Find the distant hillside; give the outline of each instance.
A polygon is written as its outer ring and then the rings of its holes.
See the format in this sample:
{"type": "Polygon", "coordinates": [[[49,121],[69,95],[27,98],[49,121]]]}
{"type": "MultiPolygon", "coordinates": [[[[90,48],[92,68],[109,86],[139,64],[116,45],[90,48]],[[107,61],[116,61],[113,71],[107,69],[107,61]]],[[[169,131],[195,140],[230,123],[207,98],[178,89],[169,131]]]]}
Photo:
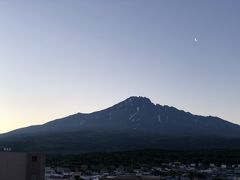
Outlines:
{"type": "Polygon", "coordinates": [[[78,113],[61,119],[54,120],[42,125],[33,126],[19,129],[0,135],[0,146],[6,146],[11,147],[15,150],[44,151],[51,152],[72,153],[76,153],[100,151],[114,151],[134,149],[157,148],[170,149],[219,148],[236,148],[240,147],[240,126],[221,119],[216,117],[211,117],[197,116],[190,113],[179,110],[173,107],[157,105],[153,104],[148,98],[142,97],[131,97],[105,110],[87,114],[78,113]]]}

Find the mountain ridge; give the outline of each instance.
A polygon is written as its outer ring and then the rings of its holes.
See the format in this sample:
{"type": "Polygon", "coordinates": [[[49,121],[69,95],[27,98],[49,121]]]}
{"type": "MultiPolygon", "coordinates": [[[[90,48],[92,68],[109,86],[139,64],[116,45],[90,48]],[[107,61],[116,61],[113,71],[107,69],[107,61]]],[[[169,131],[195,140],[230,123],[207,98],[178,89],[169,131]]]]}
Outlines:
{"type": "MultiPolygon", "coordinates": [[[[192,113],[183,111],[171,106],[156,104],[152,103],[149,98],[132,96],[110,107],[96,112],[88,113],[78,113],[62,118],[50,121],[42,125],[37,125],[19,129],[0,135],[0,146],[8,145],[12,147],[14,143],[15,149],[21,150],[26,141],[33,142],[38,139],[44,139],[43,143],[37,144],[38,149],[43,149],[48,151],[49,147],[54,143],[60,148],[66,149],[65,145],[72,146],[73,144],[86,145],[101,150],[121,149],[128,150],[128,148],[143,148],[147,147],[152,148],[158,147],[165,148],[175,146],[169,142],[173,142],[180,147],[186,147],[191,146],[184,143],[186,139],[196,147],[204,146],[209,147],[221,147],[221,140],[234,139],[231,148],[240,145],[234,141],[240,137],[240,126],[217,117],[193,115],[192,113]],[[214,139],[210,144],[209,139],[214,139]],[[114,144],[114,148],[110,146],[114,144]],[[98,147],[106,147],[102,149],[98,147]],[[54,142],[51,141],[56,138],[54,142]],[[55,137],[56,134],[59,138],[55,137]],[[129,140],[132,139],[130,144],[129,140]],[[204,144],[205,140],[207,144],[204,144]]],[[[224,148],[228,147],[226,141],[224,148]]]]}
{"type": "MultiPolygon", "coordinates": [[[[174,112],[183,113],[187,115],[196,117],[197,118],[208,118],[216,120],[216,119],[225,123],[230,123],[231,125],[235,125],[239,127],[240,127],[239,125],[222,119],[218,117],[214,116],[209,116],[195,115],[189,112],[182,110],[180,110],[172,106],[156,104],[152,103],[151,100],[145,97],[138,96],[140,97],[135,96],[131,96],[125,100],[112,106],[99,111],[88,113],[83,113],[77,112],[79,113],[74,114],[61,118],[56,119],[48,122],[41,125],[33,125],[26,127],[21,128],[5,133],[4,134],[7,134],[21,130],[23,130],[29,128],[33,128],[47,126],[62,122],[63,121],[70,121],[68,120],[75,121],[73,120],[77,121],[85,117],[90,117],[94,114],[101,114],[105,112],[112,111],[114,111],[120,107],[128,105],[134,102],[138,104],[141,103],[145,104],[143,106],[147,104],[148,105],[152,107],[150,108],[163,109],[167,109],[173,113],[174,112]]],[[[130,120],[134,121],[134,117],[137,114],[131,113],[129,119],[130,120]]],[[[136,112],[140,111],[140,107],[136,105],[134,105],[138,107],[135,108],[137,108],[135,113],[138,113],[136,112]]],[[[161,118],[161,117],[157,116],[159,122],[161,118]]],[[[195,121],[198,121],[196,118],[195,121]]],[[[0,136],[3,135],[3,134],[0,134],[0,136]]],[[[148,118],[147,116],[146,119],[148,118]]],[[[82,123],[83,125],[83,120],[82,123]]]]}

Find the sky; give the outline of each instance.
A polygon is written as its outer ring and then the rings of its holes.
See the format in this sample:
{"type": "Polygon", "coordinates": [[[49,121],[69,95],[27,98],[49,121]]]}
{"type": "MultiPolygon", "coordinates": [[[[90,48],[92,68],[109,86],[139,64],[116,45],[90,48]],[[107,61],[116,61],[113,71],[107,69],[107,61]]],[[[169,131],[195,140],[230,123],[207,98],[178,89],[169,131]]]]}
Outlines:
{"type": "Polygon", "coordinates": [[[152,102],[171,106],[200,115],[208,115],[217,116],[234,123],[240,124],[240,25],[240,1],[236,0],[107,0],[21,0],[0,0],[0,133],[35,124],[40,124],[78,112],[89,113],[109,107],[131,96],[144,96],[150,98],[152,102]]]}

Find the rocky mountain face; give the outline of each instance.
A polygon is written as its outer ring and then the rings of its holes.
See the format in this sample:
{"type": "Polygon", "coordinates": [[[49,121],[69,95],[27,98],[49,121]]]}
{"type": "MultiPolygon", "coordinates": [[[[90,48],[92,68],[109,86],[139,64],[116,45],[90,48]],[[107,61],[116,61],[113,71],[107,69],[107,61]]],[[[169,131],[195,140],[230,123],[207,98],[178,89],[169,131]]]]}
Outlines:
{"type": "Polygon", "coordinates": [[[207,148],[238,147],[240,135],[240,126],[218,118],[209,116],[207,117],[194,115],[190,113],[179,110],[173,107],[165,106],[154,104],[147,98],[143,97],[130,97],[124,101],[104,110],[87,114],[78,113],[61,119],[54,120],[42,125],[33,126],[15,130],[5,134],[0,135],[0,146],[11,146],[18,150],[33,150],[60,151],[67,149],[66,151],[81,152],[87,152],[92,150],[99,151],[116,151],[124,149],[153,148],[196,148],[205,147],[207,148]],[[30,143],[29,148],[24,147],[28,141],[30,143]],[[191,143],[186,145],[186,142],[191,143]]]}

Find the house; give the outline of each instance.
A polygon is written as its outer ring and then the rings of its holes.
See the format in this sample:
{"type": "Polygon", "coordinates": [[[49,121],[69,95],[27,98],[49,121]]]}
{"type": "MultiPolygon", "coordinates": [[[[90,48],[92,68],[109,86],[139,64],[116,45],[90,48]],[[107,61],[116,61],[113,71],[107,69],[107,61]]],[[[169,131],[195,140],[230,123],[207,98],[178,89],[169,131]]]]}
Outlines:
{"type": "Polygon", "coordinates": [[[226,169],[227,167],[227,165],[226,164],[222,164],[221,167],[222,169],[226,169]]]}
{"type": "Polygon", "coordinates": [[[215,164],[214,163],[210,163],[209,167],[210,166],[212,168],[216,167],[215,166],[215,164]]]}
{"type": "Polygon", "coordinates": [[[12,152],[6,151],[4,152],[0,152],[0,179],[3,180],[44,180],[45,162],[45,155],[41,153],[34,153],[16,152],[12,152]]]}

